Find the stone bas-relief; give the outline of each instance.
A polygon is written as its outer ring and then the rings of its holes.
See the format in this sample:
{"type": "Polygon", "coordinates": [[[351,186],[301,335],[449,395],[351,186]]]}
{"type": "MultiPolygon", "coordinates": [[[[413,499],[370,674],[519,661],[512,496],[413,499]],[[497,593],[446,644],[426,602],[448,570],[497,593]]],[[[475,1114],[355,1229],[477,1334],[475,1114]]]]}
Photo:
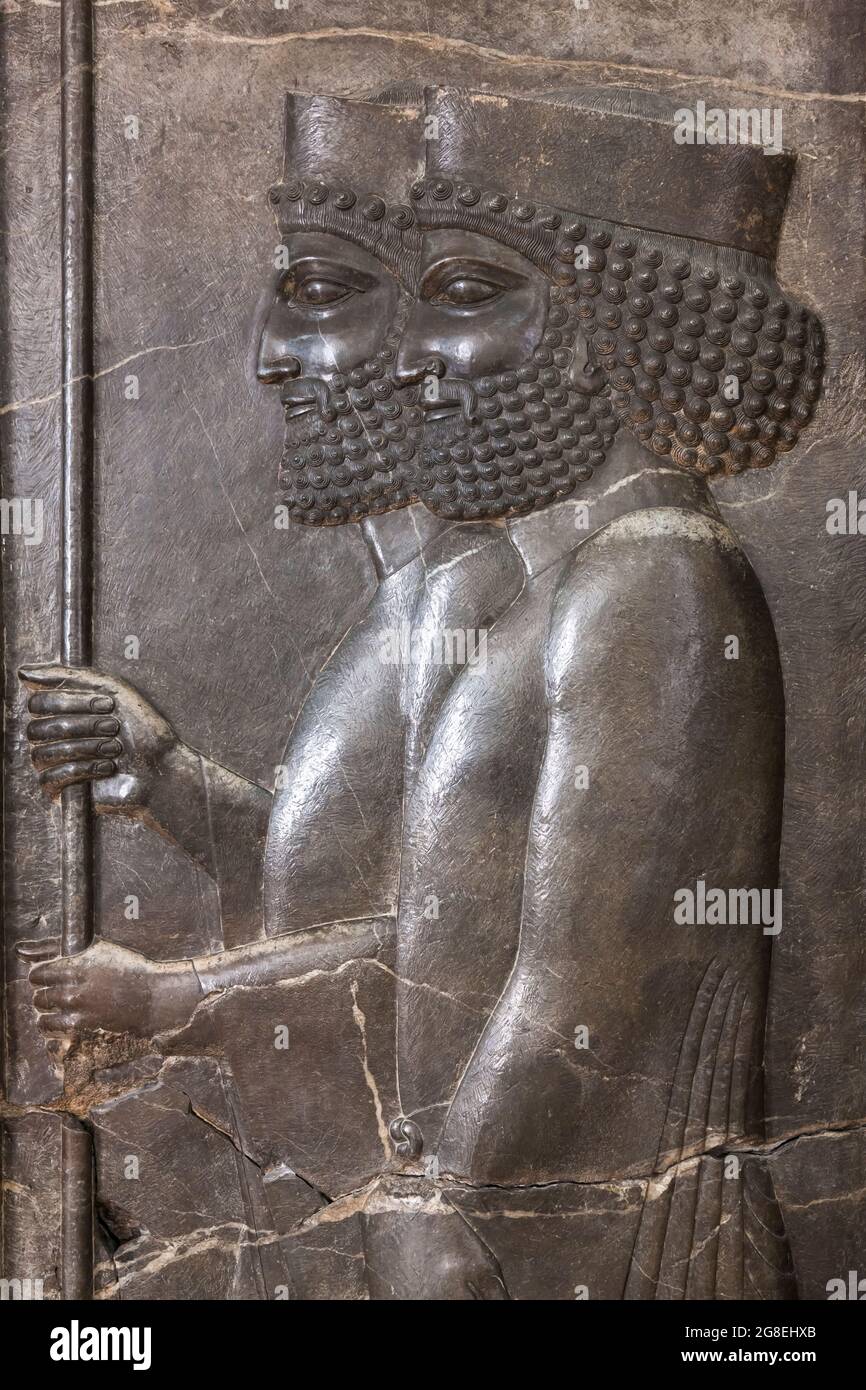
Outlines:
{"type": "Polygon", "coordinates": [[[286,422],[279,478],[286,516],[306,526],[360,528],[378,583],[366,612],[330,652],[290,730],[272,795],[184,743],[146,695],[112,672],[27,666],[32,763],[46,794],[87,781],[98,812],[140,820],[185,852],[218,887],[220,950],[168,963],[101,940],[79,956],[60,960],[50,940],[24,944],[40,1029],[74,1081],[100,1068],[95,1121],[104,1293],[157,1297],[171,1247],[193,1262],[216,1240],[234,1296],[324,1299],[794,1298],[797,1280],[763,1129],[763,1047],[775,918],[678,920],[677,899],[700,884],[738,902],[776,900],[784,771],[785,707],[773,624],[758,581],[706,485],[711,476],[771,465],[796,444],[821,389],[821,326],[777,284],[772,264],[792,161],[751,149],[677,148],[665,123],[576,104],[439,90],[361,101],[295,94],[287,99],[285,176],[269,197],[286,252],[258,342],[257,376],[279,394],[286,422]],[[119,1159],[148,1145],[156,1122],[170,1172],[130,1197],[119,1159]],[[189,1156],[210,1178],[207,1211],[189,1194],[189,1156]]]}

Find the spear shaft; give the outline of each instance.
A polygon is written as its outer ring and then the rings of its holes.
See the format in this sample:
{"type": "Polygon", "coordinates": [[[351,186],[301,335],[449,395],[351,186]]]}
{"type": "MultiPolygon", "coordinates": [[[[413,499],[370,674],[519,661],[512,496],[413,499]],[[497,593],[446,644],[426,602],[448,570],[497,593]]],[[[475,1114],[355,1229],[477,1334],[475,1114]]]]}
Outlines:
{"type": "MultiPolygon", "coordinates": [[[[90,665],[92,655],[93,354],[92,296],[93,82],[93,14],[91,0],[61,0],[62,362],[60,661],[66,666],[90,665]]],[[[94,1185],[92,1139],[89,1130],[73,1116],[65,1114],[62,1124],[62,1168],[61,1283],[64,1300],[93,1298],[94,1185]]],[[[81,783],[62,790],[61,886],[62,954],[68,957],[87,949],[93,938],[93,869],[92,818],[89,786],[81,783]]]]}

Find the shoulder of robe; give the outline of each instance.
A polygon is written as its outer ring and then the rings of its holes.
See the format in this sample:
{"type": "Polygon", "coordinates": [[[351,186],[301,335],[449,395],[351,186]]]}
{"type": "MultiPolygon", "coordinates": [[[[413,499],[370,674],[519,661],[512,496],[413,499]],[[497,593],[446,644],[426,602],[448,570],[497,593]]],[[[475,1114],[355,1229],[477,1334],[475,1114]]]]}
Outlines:
{"type": "Polygon", "coordinates": [[[424,583],[419,595],[421,608],[463,595],[474,606],[480,603],[490,609],[490,620],[514,599],[525,583],[526,573],[524,566],[505,529],[480,522],[455,524],[425,548],[418,562],[424,569],[424,583]]]}
{"type": "MultiPolygon", "coordinates": [[[[639,663],[658,672],[684,672],[723,658],[726,639],[735,637],[752,673],[756,662],[770,674],[778,662],[774,632],[760,584],[733,532],[720,520],[689,509],[656,508],[632,512],[616,519],[575,549],[561,575],[553,601],[547,651],[548,692],[553,700],[567,691],[573,677],[582,679],[614,658],[626,665],[639,663]]],[[[724,660],[723,665],[736,668],[738,662],[724,660]]]]}

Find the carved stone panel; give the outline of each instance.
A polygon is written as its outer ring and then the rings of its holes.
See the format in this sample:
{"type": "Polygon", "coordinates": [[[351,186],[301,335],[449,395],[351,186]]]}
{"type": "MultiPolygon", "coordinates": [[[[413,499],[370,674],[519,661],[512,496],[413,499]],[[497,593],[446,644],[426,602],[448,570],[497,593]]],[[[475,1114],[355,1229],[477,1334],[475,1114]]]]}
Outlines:
{"type": "Polygon", "coordinates": [[[3,1279],[40,1281],[41,1297],[119,1300],[783,1300],[824,1297],[866,1261],[864,1182],[866,963],[862,932],[863,580],[863,276],[850,251],[863,237],[857,71],[827,14],[803,50],[786,44],[797,6],[782,5],[775,30],[737,0],[738,65],[702,5],[689,32],[628,2],[614,27],[603,6],[521,6],[403,7],[391,32],[364,3],[324,31],[313,7],[113,7],[69,0],[11,14],[4,307],[10,331],[2,394],[6,750],[3,1279]]]}

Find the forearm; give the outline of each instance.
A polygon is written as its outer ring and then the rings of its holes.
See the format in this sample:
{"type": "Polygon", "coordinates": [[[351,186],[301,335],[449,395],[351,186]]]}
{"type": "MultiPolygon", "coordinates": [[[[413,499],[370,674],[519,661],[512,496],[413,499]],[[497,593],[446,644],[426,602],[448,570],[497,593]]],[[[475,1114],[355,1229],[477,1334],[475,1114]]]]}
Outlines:
{"type": "Polygon", "coordinates": [[[156,962],[112,942],[98,941],[78,955],[48,961],[39,957],[31,973],[35,1003],[42,1016],[40,1026],[46,1033],[78,1037],[102,1033],[168,1040],[188,1028],[205,999],[239,988],[261,987],[332,973],[354,961],[374,961],[390,971],[394,925],[392,917],[328,923],[320,927],[194,959],[156,962]]]}
{"type": "MultiPolygon", "coordinates": [[[[387,970],[390,964],[394,933],[394,918],[374,918],[334,923],[264,941],[255,941],[224,952],[161,964],[146,961],[146,1023],[139,1023],[134,1030],[152,1037],[179,1033],[189,1025],[199,1004],[209,997],[238,988],[258,988],[336,971],[355,960],[377,961],[387,970]]],[[[124,974],[131,968],[125,964],[112,995],[122,995],[124,974]]],[[[120,1010],[127,1028],[131,1008],[121,1000],[120,1010]]],[[[101,944],[102,955],[117,953],[118,948],[101,944]]],[[[137,963],[142,959],[128,952],[123,955],[137,963]]]]}
{"type": "Polygon", "coordinates": [[[372,918],[356,921],[331,923],[312,929],[242,946],[225,952],[194,958],[192,962],[203,995],[239,986],[258,987],[298,978],[316,971],[331,972],[355,959],[380,959],[393,938],[394,923],[392,918],[372,918]]]}
{"type": "Polygon", "coordinates": [[[161,756],[154,772],[152,785],[146,803],[145,818],[157,832],[174,843],[213,877],[214,868],[206,789],[201,755],[178,742],[161,756]]]}
{"type": "Polygon", "coordinates": [[[218,883],[224,916],[235,916],[241,902],[246,912],[257,915],[259,906],[262,855],[272,801],[270,793],[178,742],[160,759],[147,807],[146,817],[157,831],[176,844],[218,883]]]}

